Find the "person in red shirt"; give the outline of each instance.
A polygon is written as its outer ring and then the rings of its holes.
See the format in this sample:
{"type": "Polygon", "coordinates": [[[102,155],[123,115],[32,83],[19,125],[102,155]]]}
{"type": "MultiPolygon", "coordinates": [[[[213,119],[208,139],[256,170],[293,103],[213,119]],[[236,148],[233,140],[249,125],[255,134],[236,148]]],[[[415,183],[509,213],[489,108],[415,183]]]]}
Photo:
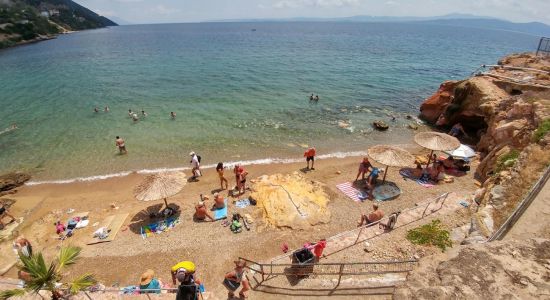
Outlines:
{"type": "Polygon", "coordinates": [[[304,154],[304,157],[306,157],[307,167],[307,169],[315,170],[314,167],[314,158],[316,154],[316,151],[314,147],[310,147],[312,148],[307,149],[304,154]],[[311,168],[309,167],[309,163],[311,160],[311,168]]]}

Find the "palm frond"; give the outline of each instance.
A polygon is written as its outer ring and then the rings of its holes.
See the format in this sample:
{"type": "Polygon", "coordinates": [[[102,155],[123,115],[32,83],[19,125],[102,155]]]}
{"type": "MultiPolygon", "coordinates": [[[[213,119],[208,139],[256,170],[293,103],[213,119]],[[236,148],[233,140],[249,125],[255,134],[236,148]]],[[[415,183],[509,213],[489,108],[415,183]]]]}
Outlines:
{"type": "Polygon", "coordinates": [[[26,291],[22,289],[14,289],[10,290],[6,290],[0,291],[0,300],[6,300],[13,297],[20,297],[25,295],[26,291]]]}
{"type": "Polygon", "coordinates": [[[77,263],[78,257],[81,251],[81,247],[68,246],[70,247],[64,247],[60,249],[58,260],[58,270],[60,270],[67,266],[77,263]]]}
{"type": "Polygon", "coordinates": [[[22,271],[29,273],[30,279],[26,283],[26,289],[31,291],[37,292],[45,286],[49,286],[56,281],[58,276],[56,272],[56,267],[53,263],[48,267],[45,262],[42,253],[38,253],[29,257],[21,256],[21,261],[24,265],[20,267],[22,271]]]}
{"type": "Polygon", "coordinates": [[[68,284],[70,293],[74,295],[83,290],[96,284],[97,282],[93,275],[88,273],[77,278],[68,284]]]}

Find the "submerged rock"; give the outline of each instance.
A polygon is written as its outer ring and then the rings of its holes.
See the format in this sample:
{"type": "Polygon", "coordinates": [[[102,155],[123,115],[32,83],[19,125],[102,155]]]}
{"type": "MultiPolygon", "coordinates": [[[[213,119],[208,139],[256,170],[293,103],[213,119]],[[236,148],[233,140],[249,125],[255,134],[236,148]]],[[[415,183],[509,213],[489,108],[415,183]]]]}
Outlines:
{"type": "Polygon", "coordinates": [[[32,177],[27,173],[23,173],[15,172],[16,173],[11,173],[5,174],[0,176],[0,191],[7,191],[13,189],[22,185],[32,177]]]}

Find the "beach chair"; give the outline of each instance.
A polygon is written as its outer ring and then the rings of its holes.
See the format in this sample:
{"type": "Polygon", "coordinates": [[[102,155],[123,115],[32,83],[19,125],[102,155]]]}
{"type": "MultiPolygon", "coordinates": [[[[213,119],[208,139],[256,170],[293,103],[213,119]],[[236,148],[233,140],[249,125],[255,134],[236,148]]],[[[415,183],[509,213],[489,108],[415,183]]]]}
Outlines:
{"type": "Polygon", "coordinates": [[[386,221],[387,222],[379,222],[379,228],[383,229],[386,231],[392,231],[397,221],[397,219],[401,212],[399,211],[397,212],[395,212],[389,215],[386,221]]]}

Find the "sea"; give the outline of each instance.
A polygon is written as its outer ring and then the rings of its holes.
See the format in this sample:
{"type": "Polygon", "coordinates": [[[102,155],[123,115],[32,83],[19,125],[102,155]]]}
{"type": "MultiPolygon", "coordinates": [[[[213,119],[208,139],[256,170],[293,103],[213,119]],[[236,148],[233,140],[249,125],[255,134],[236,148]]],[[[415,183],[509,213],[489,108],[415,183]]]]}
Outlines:
{"type": "Polygon", "coordinates": [[[163,170],[184,170],[189,168],[189,152],[194,151],[201,155],[203,167],[211,167],[218,162],[263,164],[303,160],[304,149],[314,145],[320,158],[362,155],[373,144],[411,144],[413,132],[407,128],[407,124],[418,121],[405,116],[417,116],[419,104],[437,90],[442,81],[465,79],[482,64],[493,64],[506,54],[535,50],[540,37],[514,32],[413,23],[254,22],[250,23],[204,23],[119,26],[60,35],[57,39],[0,50],[0,173],[11,171],[29,172],[33,177],[31,184],[93,180],[124,175],[134,172],[148,173],[163,170]],[[125,139],[128,155],[119,155],[115,143],[116,135],[125,139]],[[387,132],[374,131],[371,124],[375,120],[383,120],[391,126],[387,132]],[[129,109],[138,113],[140,120],[134,121],[128,115],[129,109]],[[319,101],[309,101],[310,94],[319,95],[319,101]],[[170,112],[176,112],[176,119],[170,118],[170,112]],[[15,123],[18,129],[9,129],[15,123]]]}

